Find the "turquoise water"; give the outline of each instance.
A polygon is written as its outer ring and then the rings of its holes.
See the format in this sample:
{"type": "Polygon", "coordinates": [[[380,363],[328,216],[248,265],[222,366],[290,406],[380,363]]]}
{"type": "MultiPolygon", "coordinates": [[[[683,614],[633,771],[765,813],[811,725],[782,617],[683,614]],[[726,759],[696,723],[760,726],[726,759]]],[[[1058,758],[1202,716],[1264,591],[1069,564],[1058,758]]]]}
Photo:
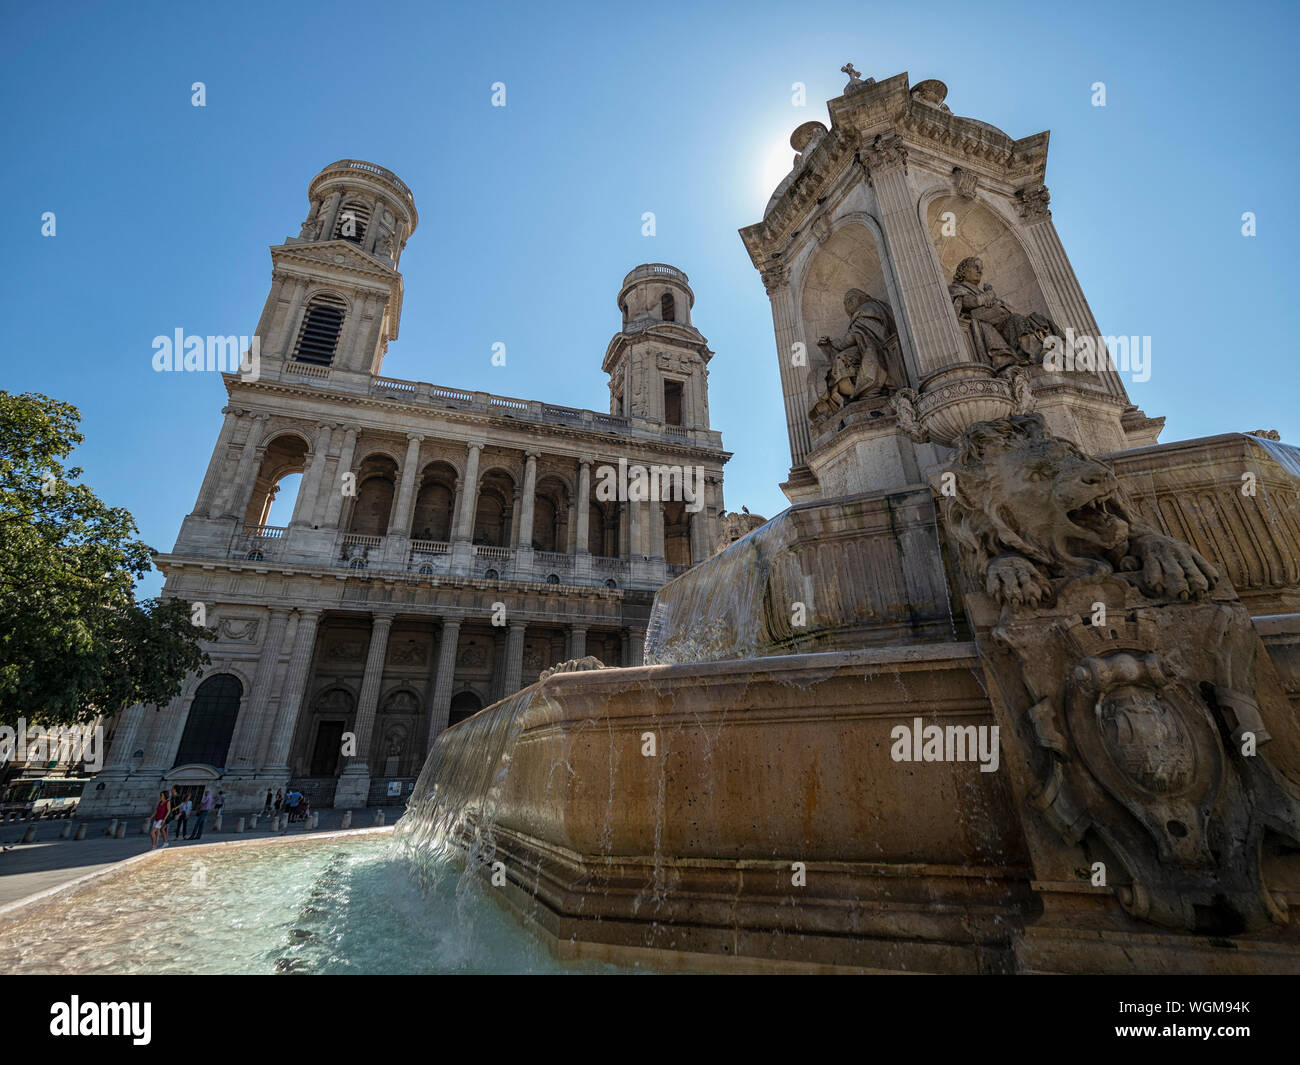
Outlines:
{"type": "Polygon", "coordinates": [[[58,973],[111,974],[256,974],[613,973],[630,971],[602,964],[562,962],[490,894],[496,889],[448,864],[420,871],[424,886],[418,885],[409,867],[386,835],[166,852],[117,875],[96,880],[0,920],[0,971],[15,974],[58,973]]]}

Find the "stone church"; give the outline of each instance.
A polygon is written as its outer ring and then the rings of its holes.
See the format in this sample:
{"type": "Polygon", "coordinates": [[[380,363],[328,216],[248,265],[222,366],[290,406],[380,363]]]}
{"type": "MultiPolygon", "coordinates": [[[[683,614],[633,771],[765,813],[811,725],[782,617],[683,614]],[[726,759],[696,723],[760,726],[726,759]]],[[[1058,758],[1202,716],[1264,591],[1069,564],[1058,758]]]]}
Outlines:
{"type": "Polygon", "coordinates": [[[86,816],[137,814],[171,784],[224,790],[228,812],[260,809],[267,790],[295,784],[318,806],[403,803],[431,745],[443,729],[535,680],[557,662],[593,655],[606,665],[639,665],[654,590],[715,551],[721,534],[723,464],[730,458],[708,420],[707,367],[713,353],[691,320],[694,295],[684,272],[666,264],[640,264],[624,277],[617,299],[622,323],[603,356],[611,394],[608,413],[383,376],[383,358],[399,331],[403,294],[400,256],[419,222],[412,192],[393,172],[365,161],[341,160],[324,168],[309,185],[310,210],[299,235],[271,248],[273,282],[256,330],[261,358],[224,377],[229,403],[205,478],[172,551],[155,560],[167,577],[162,595],[185,598],[216,637],[206,648],[212,661],[167,707],[131,707],[117,724],[106,765],[81,802],[86,816]],[[281,481],[294,473],[302,476],[288,526],[266,524],[281,481]],[[649,493],[600,491],[601,486],[638,469],[649,471],[649,493]]]}

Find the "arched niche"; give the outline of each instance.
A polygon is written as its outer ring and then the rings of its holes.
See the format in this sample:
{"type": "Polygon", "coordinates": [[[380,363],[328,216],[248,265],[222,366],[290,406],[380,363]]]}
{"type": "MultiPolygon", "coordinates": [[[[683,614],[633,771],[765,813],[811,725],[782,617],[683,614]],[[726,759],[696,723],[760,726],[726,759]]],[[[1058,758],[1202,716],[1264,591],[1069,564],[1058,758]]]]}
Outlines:
{"type": "MultiPolygon", "coordinates": [[[[299,434],[290,431],[279,433],[267,443],[245,514],[244,520],[247,525],[262,525],[266,523],[280,490],[281,483],[287,476],[304,473],[309,452],[307,441],[299,434]]],[[[292,514],[292,501],[281,499],[281,511],[292,514]]],[[[296,498],[297,485],[293,485],[294,502],[296,498]]]]}
{"type": "Polygon", "coordinates": [[[981,202],[954,195],[942,195],[932,199],[925,208],[925,222],[940,262],[945,285],[951,284],[957,264],[971,255],[981,259],[983,266],[983,283],[991,284],[999,297],[1018,313],[1038,312],[1047,315],[1049,310],[1025,251],[1007,222],[981,202]],[[944,235],[945,223],[952,235],[944,235]],[[944,215],[950,212],[952,217],[945,219],[944,215]]]}
{"type": "MultiPolygon", "coordinates": [[[[889,305],[897,321],[900,309],[892,305],[875,233],[863,222],[850,222],[837,228],[813,255],[804,274],[800,309],[802,324],[802,339],[805,344],[808,363],[805,379],[804,413],[811,409],[825,389],[825,374],[830,365],[816,344],[819,337],[839,338],[848,329],[850,320],[844,306],[845,294],[856,288],[889,305]]],[[[895,375],[902,374],[901,366],[890,368],[895,375]]]]}

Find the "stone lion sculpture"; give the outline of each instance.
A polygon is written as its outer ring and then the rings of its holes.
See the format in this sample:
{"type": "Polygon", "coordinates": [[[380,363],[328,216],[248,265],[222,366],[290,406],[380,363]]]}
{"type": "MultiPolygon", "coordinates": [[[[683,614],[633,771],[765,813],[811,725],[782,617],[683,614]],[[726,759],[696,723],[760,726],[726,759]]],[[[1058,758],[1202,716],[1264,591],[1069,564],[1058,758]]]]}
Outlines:
{"type": "Polygon", "coordinates": [[[1220,580],[1216,568],[1187,544],[1161,534],[1140,516],[1112,471],[1071,444],[1048,433],[1040,414],[1026,414],[970,426],[956,442],[955,493],[947,499],[947,524],[960,545],[966,574],[1002,604],[1035,606],[1052,599],[1051,579],[1111,574],[1117,571],[1138,571],[1140,586],[1148,596],[1187,599],[1201,598],[1220,580]]]}

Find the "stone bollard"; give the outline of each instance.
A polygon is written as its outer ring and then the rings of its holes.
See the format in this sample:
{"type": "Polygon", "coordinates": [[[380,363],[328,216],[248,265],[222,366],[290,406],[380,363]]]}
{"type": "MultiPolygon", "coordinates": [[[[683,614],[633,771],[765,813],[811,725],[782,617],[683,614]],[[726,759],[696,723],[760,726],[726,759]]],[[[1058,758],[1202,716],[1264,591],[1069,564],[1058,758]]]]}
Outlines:
{"type": "Polygon", "coordinates": [[[212,831],[215,832],[222,832],[222,815],[219,810],[214,817],[212,831]]]}
{"type": "Polygon", "coordinates": [[[383,809],[376,812],[374,823],[376,827],[385,825],[385,819],[383,809]]]}
{"type": "Polygon", "coordinates": [[[141,833],[148,836],[151,830],[153,821],[152,817],[150,817],[145,819],[142,824],[141,833]]]}
{"type": "Polygon", "coordinates": [[[342,829],[350,829],[352,821],[352,811],[349,809],[344,811],[340,827],[342,829]]]}
{"type": "Polygon", "coordinates": [[[319,820],[320,816],[319,811],[312,811],[310,819],[310,829],[315,830],[319,828],[319,820]]]}
{"type": "Polygon", "coordinates": [[[121,839],[125,837],[126,824],[124,820],[117,825],[117,827],[115,834],[115,838],[121,839]]]}
{"type": "Polygon", "coordinates": [[[60,833],[60,839],[69,839],[72,835],[74,825],[70,820],[65,822],[65,824],[60,833]]]}
{"type": "Polygon", "coordinates": [[[118,825],[118,821],[115,817],[111,821],[106,833],[109,837],[115,836],[116,830],[118,825]]]}
{"type": "Polygon", "coordinates": [[[233,831],[237,834],[242,834],[245,830],[245,817],[239,817],[233,831]]]}
{"type": "Polygon", "coordinates": [[[269,832],[274,833],[278,831],[280,827],[280,816],[275,813],[272,817],[268,827],[269,832]]]}
{"type": "Polygon", "coordinates": [[[249,817],[247,826],[249,831],[257,831],[258,814],[254,814],[249,817]]]}
{"type": "Polygon", "coordinates": [[[77,829],[73,837],[74,841],[85,839],[86,831],[86,827],[85,823],[82,823],[77,826],[77,829]]]}
{"type": "Polygon", "coordinates": [[[22,839],[23,844],[35,842],[36,836],[36,825],[33,823],[28,826],[22,839]]]}

